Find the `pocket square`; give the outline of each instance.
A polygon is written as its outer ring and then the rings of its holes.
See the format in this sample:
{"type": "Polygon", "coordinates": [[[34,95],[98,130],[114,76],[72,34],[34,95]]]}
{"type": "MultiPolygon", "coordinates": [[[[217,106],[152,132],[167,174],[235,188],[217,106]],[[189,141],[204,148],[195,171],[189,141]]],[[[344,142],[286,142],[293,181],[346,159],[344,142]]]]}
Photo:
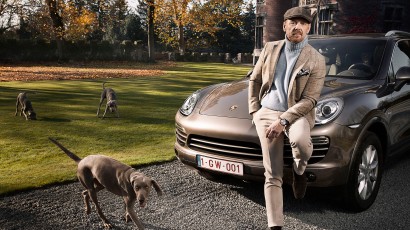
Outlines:
{"type": "Polygon", "coordinates": [[[309,69],[304,69],[302,68],[297,74],[298,77],[305,76],[305,75],[309,75],[310,72],[309,69]]]}

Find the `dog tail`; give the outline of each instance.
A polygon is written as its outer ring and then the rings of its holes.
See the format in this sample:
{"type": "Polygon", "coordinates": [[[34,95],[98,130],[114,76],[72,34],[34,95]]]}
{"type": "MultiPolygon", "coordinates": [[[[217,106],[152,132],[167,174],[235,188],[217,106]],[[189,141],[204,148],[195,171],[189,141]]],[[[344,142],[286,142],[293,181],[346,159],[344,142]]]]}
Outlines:
{"type": "Polygon", "coordinates": [[[105,83],[107,82],[103,82],[102,87],[104,91],[105,88],[105,83]]]}
{"type": "Polygon", "coordinates": [[[72,159],[76,162],[77,162],[77,163],[81,161],[81,158],[76,155],[67,149],[58,142],[55,140],[49,137],[49,140],[59,147],[61,149],[72,159]]]}

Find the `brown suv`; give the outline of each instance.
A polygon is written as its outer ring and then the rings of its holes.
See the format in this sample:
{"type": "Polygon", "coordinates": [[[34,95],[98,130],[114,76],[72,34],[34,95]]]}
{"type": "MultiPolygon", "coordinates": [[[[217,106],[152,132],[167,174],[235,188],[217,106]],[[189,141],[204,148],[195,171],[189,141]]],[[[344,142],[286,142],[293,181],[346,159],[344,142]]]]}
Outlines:
{"type": "MultiPolygon", "coordinates": [[[[350,208],[357,210],[364,210],[371,206],[377,196],[386,157],[410,140],[410,45],[410,34],[399,31],[391,31],[386,34],[362,34],[335,36],[310,37],[308,42],[326,58],[328,72],[321,96],[316,107],[316,124],[311,133],[314,150],[306,170],[309,181],[308,185],[318,187],[342,186],[344,196],[350,208]]],[[[259,140],[249,114],[247,101],[248,89],[248,77],[234,82],[213,85],[197,91],[188,97],[176,115],[176,131],[175,154],[181,162],[198,170],[208,177],[232,176],[245,180],[263,180],[264,171],[259,140]]],[[[291,182],[291,170],[292,156],[289,144],[285,139],[284,162],[286,166],[284,172],[284,182],[291,182]]]]}

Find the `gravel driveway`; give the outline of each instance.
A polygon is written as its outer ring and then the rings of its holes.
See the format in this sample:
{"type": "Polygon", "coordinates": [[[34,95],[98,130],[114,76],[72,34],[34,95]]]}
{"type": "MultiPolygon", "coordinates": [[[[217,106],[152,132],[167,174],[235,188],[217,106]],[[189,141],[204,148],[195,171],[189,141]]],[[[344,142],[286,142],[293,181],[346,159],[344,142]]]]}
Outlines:
{"type": "MultiPolygon", "coordinates": [[[[266,229],[266,222],[262,184],[242,183],[231,185],[212,182],[203,178],[177,161],[150,166],[139,169],[147,175],[157,180],[164,191],[164,196],[158,198],[153,189],[147,208],[143,209],[136,207],[138,215],[147,229],[266,229]]],[[[348,213],[341,206],[340,201],[332,193],[309,189],[306,198],[302,201],[295,200],[288,185],[284,187],[285,221],[287,229],[364,229],[370,227],[374,229],[405,229],[410,223],[407,217],[410,190],[408,186],[403,186],[397,191],[392,191],[389,187],[396,184],[390,179],[389,183],[383,180],[379,196],[372,208],[365,212],[359,213],[348,213]],[[394,205],[390,203],[392,193],[399,199],[394,205]]],[[[82,187],[78,181],[70,184],[52,186],[48,188],[34,190],[0,198],[0,229],[102,229],[103,225],[94,209],[89,216],[85,214],[81,195],[82,187]]],[[[136,229],[132,222],[125,223],[122,199],[105,191],[100,191],[99,198],[103,211],[116,229],[136,229]]],[[[410,158],[398,162],[399,169],[387,170],[384,176],[384,180],[394,178],[401,181],[398,177],[409,171],[410,158]]]]}

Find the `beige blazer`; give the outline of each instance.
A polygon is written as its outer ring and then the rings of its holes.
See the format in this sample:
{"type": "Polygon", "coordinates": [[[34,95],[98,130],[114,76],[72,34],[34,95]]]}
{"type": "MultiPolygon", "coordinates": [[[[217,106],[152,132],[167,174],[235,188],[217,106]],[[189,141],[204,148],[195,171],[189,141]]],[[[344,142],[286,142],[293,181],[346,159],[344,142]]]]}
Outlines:
{"type": "MultiPolygon", "coordinates": [[[[288,110],[283,113],[280,117],[287,120],[292,124],[296,120],[301,117],[306,117],[312,129],[315,122],[315,112],[314,108],[320,95],[323,86],[326,73],[325,59],[319,52],[310,45],[308,43],[302,50],[296,62],[291,75],[288,91],[288,110]]],[[[249,113],[251,114],[261,108],[261,100],[269,91],[272,85],[275,70],[281,48],[285,45],[285,40],[266,43],[262,51],[250,77],[248,98],[249,106],[249,113]]]]}

